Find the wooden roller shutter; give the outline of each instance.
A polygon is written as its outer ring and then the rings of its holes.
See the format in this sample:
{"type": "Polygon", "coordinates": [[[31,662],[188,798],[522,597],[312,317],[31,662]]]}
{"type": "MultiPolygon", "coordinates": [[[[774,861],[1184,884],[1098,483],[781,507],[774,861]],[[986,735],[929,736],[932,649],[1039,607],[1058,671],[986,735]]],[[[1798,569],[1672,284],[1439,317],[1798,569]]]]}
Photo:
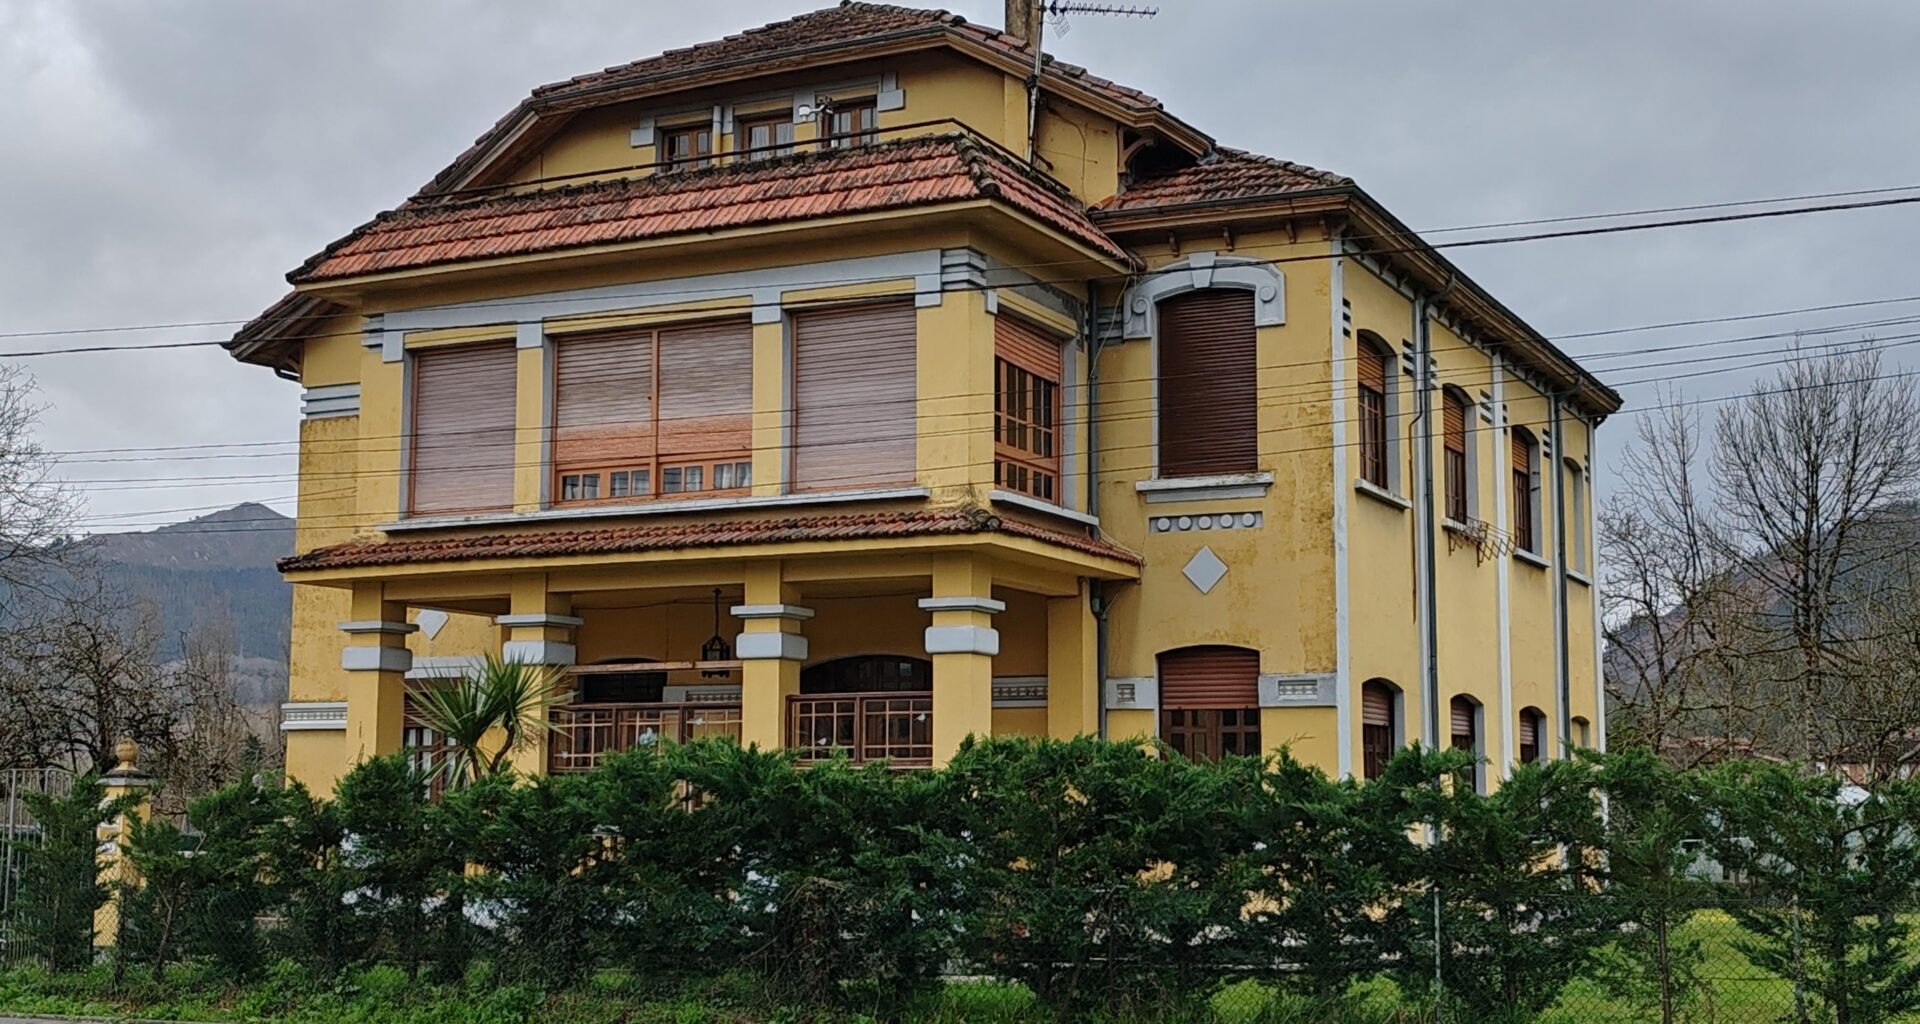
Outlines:
{"type": "Polygon", "coordinates": [[[1466,449],[1466,400],[1457,392],[1449,390],[1444,393],[1444,444],[1448,451],[1464,453],[1466,449]]]}
{"type": "Polygon", "coordinates": [[[414,373],[410,489],[410,510],[415,513],[456,513],[509,508],[513,503],[517,359],[512,343],[461,346],[427,350],[412,356],[414,373]]]}
{"type": "Polygon", "coordinates": [[[711,461],[745,456],[751,448],[752,372],[751,325],[745,319],[661,329],[658,336],[660,456],[664,459],[679,458],[711,461]]]}
{"type": "Polygon", "coordinates": [[[1475,707],[1471,701],[1462,697],[1456,697],[1450,702],[1451,735],[1457,738],[1465,738],[1470,741],[1474,734],[1475,707]]]}
{"type": "Polygon", "coordinates": [[[654,334],[649,330],[598,333],[563,338],[555,344],[555,410],[554,461],[559,468],[586,467],[648,460],[653,449],[654,391],[654,334]]]}
{"type": "Polygon", "coordinates": [[[1386,391],[1386,375],[1387,359],[1384,354],[1370,344],[1362,343],[1358,348],[1357,371],[1357,380],[1360,385],[1382,394],[1386,391]]]}
{"type": "Polygon", "coordinates": [[[1511,464],[1514,472],[1532,474],[1533,444],[1531,437],[1523,430],[1516,429],[1511,431],[1511,464]]]}
{"type": "Polygon", "coordinates": [[[1531,709],[1521,711],[1518,722],[1518,745],[1524,748],[1529,747],[1538,747],[1538,732],[1539,714],[1531,709]]]}
{"type": "Polygon", "coordinates": [[[1393,723],[1393,697],[1391,691],[1377,683],[1369,683],[1362,687],[1362,699],[1363,726],[1391,727],[1393,723]]]}
{"type": "Polygon", "coordinates": [[[1226,646],[1198,646],[1163,653],[1158,657],[1162,709],[1241,709],[1258,707],[1259,656],[1256,651],[1226,646]]]}
{"type": "Polygon", "coordinates": [[[1063,352],[1061,339],[1017,316],[1003,313],[995,317],[995,346],[998,355],[1049,381],[1059,383],[1063,376],[1063,352]]]}
{"type": "Polygon", "coordinates": [[[910,300],[799,312],[793,316],[794,373],[793,480],[796,489],[824,489],[911,482],[916,476],[916,313],[910,300]]]}
{"type": "Polygon", "coordinates": [[[1172,477],[1250,472],[1258,469],[1256,336],[1253,292],[1241,289],[1209,289],[1176,296],[1159,304],[1159,476],[1172,477]]]}

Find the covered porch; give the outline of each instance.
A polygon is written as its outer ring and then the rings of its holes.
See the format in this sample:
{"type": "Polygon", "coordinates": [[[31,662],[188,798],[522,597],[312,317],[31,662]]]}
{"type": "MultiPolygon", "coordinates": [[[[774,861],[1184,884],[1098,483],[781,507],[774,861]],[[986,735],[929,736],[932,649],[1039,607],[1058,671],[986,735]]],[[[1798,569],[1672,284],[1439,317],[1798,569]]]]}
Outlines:
{"type": "Polygon", "coordinates": [[[808,545],[514,560],[519,564],[389,565],[376,576],[341,571],[330,584],[351,588],[354,618],[342,623],[349,761],[432,740],[407,728],[407,690],[454,678],[486,652],[556,667],[570,695],[553,713],[554,730],[515,758],[523,772],[589,771],[611,754],[647,745],[719,737],[764,748],[793,748],[804,761],[842,756],[907,768],[943,765],[968,735],[1074,735],[1099,731],[1093,587],[1137,575],[1137,564],[1122,550],[1068,535],[1066,545],[1029,526],[1021,530],[808,545]],[[443,613],[469,627],[424,635],[418,621],[422,612],[443,613]]]}

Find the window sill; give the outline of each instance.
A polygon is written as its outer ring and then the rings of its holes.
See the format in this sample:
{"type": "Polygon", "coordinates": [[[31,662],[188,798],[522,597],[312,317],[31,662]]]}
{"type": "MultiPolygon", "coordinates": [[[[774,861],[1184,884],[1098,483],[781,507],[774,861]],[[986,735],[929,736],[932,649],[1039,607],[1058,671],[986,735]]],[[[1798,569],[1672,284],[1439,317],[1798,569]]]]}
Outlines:
{"type": "Polygon", "coordinates": [[[1173,478],[1159,478],[1136,481],[1134,487],[1147,503],[1158,503],[1213,500],[1239,500],[1264,497],[1275,480],[1272,472],[1263,471],[1253,473],[1173,478]]]}
{"type": "Polygon", "coordinates": [[[1410,510],[1412,505],[1410,500],[1399,496],[1364,479],[1356,479],[1354,485],[1355,491],[1376,501],[1402,511],[1410,510]]]}
{"type": "Polygon", "coordinates": [[[669,515],[694,512],[744,510],[828,504],[924,499],[930,496],[931,490],[925,487],[909,486],[731,498],[650,500],[644,503],[606,504],[544,509],[538,511],[497,513],[460,516],[427,516],[407,518],[382,524],[377,528],[388,533],[473,526],[669,515]]]}
{"type": "Polygon", "coordinates": [[[1516,560],[1526,563],[1543,570],[1551,569],[1551,563],[1543,557],[1530,551],[1516,547],[1513,552],[1513,556],[1516,560]]]}
{"type": "Polygon", "coordinates": [[[988,497],[991,503],[1009,505],[1062,519],[1086,526],[1099,527],[1099,518],[1018,492],[999,489],[989,490],[988,497]]]}
{"type": "Polygon", "coordinates": [[[1587,575],[1575,571],[1569,570],[1567,574],[1568,578],[1585,586],[1591,588],[1593,584],[1592,580],[1587,575]]]}

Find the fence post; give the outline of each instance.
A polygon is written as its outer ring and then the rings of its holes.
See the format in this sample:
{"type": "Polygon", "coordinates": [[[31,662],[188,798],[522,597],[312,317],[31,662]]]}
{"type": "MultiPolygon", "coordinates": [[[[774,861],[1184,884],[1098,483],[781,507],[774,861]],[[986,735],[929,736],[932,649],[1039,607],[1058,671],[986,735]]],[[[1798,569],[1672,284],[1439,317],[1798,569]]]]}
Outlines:
{"type": "Polygon", "coordinates": [[[118,944],[120,920],[119,903],[123,884],[135,881],[132,868],[122,854],[133,822],[146,820],[151,814],[150,794],[156,781],[137,766],[139,747],[132,739],[122,739],[114,748],[118,764],[102,776],[104,800],[109,802],[125,797],[133,797],[130,808],[97,826],[100,879],[109,889],[108,900],[95,912],[95,947],[112,947],[118,944]]]}

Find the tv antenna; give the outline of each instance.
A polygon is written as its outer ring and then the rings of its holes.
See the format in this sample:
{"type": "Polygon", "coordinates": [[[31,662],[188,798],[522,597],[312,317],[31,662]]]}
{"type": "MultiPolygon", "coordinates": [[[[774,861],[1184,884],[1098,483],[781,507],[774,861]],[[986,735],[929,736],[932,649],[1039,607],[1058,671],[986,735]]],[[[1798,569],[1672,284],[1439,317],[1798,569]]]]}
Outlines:
{"type": "MultiPolygon", "coordinates": [[[[1049,21],[1062,37],[1070,30],[1069,16],[1090,15],[1148,19],[1158,15],[1158,8],[1140,5],[1099,3],[1088,0],[1027,0],[1031,28],[1023,27],[1033,52],[1033,62],[1027,86],[1028,101],[1027,162],[1032,165],[1036,157],[1037,121],[1044,56],[1042,43],[1043,25],[1049,21]]],[[[1009,3],[1010,20],[1017,3],[1009,3]]]]}

